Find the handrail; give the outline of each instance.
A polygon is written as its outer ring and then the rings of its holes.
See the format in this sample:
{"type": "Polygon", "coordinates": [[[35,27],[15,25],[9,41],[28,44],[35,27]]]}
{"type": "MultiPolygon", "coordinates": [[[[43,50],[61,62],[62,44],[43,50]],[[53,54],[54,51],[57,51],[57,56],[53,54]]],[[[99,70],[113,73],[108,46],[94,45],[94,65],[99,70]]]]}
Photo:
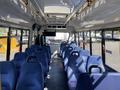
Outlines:
{"type": "Polygon", "coordinates": [[[46,17],[45,14],[39,5],[36,0],[30,0],[31,2],[34,7],[37,7],[40,12],[40,13],[42,15],[43,18],[48,23],[48,21],[46,17]],[[35,3],[36,4],[36,6],[33,5],[33,3],[35,3]],[[34,2],[32,3],[32,2],[34,2]]]}
{"type": "Polygon", "coordinates": [[[28,30],[32,28],[27,26],[22,25],[12,22],[0,19],[0,27],[9,27],[17,29],[21,29],[28,30]]]}
{"type": "Polygon", "coordinates": [[[83,0],[83,2],[81,2],[80,1],[79,6],[76,7],[74,11],[70,14],[64,24],[64,25],[68,23],[71,18],[80,10],[79,14],[83,12],[84,11],[94,3],[95,3],[96,0],[85,0],[87,1],[83,0]]]}

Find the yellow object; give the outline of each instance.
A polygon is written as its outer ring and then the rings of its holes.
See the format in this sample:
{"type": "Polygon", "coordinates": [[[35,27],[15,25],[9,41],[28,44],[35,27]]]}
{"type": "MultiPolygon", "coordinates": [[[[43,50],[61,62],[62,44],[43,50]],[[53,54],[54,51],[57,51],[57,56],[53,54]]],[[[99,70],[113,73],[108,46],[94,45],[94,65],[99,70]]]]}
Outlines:
{"type": "MultiPolygon", "coordinates": [[[[6,53],[7,49],[7,38],[1,38],[0,41],[0,53],[6,53]]],[[[19,50],[19,47],[17,46],[18,44],[17,40],[15,39],[17,38],[12,37],[11,40],[11,52],[14,52],[19,50]]]]}

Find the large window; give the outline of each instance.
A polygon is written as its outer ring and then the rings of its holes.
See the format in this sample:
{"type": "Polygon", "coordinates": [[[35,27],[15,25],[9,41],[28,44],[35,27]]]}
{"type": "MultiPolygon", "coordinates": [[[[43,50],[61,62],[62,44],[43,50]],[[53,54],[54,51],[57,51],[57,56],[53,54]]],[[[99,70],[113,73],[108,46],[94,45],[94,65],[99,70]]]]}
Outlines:
{"type": "Polygon", "coordinates": [[[29,31],[27,30],[20,30],[9,28],[0,28],[0,61],[5,61],[9,59],[9,60],[13,60],[15,53],[20,52],[20,49],[23,53],[25,50],[28,46],[29,31]],[[9,37],[8,35],[9,32],[9,37]]]}
{"type": "Polygon", "coordinates": [[[6,60],[6,56],[7,46],[7,38],[8,28],[0,28],[0,61],[5,61],[6,60]]]}
{"type": "Polygon", "coordinates": [[[92,34],[92,53],[93,55],[97,55],[101,56],[101,31],[93,31],[92,34]]]}
{"type": "Polygon", "coordinates": [[[20,49],[19,44],[20,33],[19,30],[13,29],[11,29],[11,43],[10,47],[11,45],[10,52],[10,59],[11,61],[14,57],[14,54],[17,52],[19,52],[19,47],[20,49]]]}
{"type": "Polygon", "coordinates": [[[22,47],[22,52],[26,51],[25,50],[28,46],[28,41],[29,35],[29,31],[25,30],[24,29],[23,34],[22,47]]]}
{"type": "Polygon", "coordinates": [[[120,73],[120,40],[114,40],[115,39],[120,39],[120,31],[114,31],[113,34],[115,35],[110,34],[110,32],[108,33],[109,32],[104,33],[107,34],[105,36],[109,37],[113,36],[113,40],[108,40],[106,40],[105,45],[106,43],[106,48],[105,46],[106,50],[106,64],[111,67],[117,71],[119,71],[120,73]]]}

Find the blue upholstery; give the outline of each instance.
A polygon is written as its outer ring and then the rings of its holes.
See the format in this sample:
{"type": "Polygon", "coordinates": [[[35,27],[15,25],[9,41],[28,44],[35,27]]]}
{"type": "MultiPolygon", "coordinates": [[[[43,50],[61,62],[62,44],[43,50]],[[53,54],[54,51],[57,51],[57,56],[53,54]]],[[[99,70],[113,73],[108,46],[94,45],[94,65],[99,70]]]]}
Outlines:
{"type": "Polygon", "coordinates": [[[67,44],[68,43],[64,41],[64,42],[61,43],[60,48],[60,53],[62,56],[63,49],[67,44]]]}
{"type": "Polygon", "coordinates": [[[68,85],[70,90],[75,90],[77,82],[78,77],[80,74],[81,73],[78,68],[82,63],[82,59],[80,57],[80,53],[77,51],[73,51],[70,56],[69,59],[67,69],[68,85]],[[77,62],[78,61],[80,62],[77,62]]]}
{"type": "Polygon", "coordinates": [[[14,64],[11,62],[0,62],[0,70],[1,78],[0,76],[2,85],[2,90],[14,90],[15,89],[16,77],[16,72],[14,64]]]}
{"type": "Polygon", "coordinates": [[[120,80],[120,73],[104,73],[102,74],[98,73],[94,73],[92,74],[86,74],[80,75],[77,85],[76,90],[120,90],[120,84],[119,86],[120,80]]]}
{"type": "Polygon", "coordinates": [[[69,46],[74,48],[77,47],[76,43],[73,43],[69,44],[69,46]]]}
{"type": "Polygon", "coordinates": [[[22,66],[26,61],[26,53],[22,52],[19,52],[15,54],[14,59],[12,62],[14,63],[17,71],[18,76],[19,76],[20,70],[22,66]]]}
{"type": "Polygon", "coordinates": [[[40,48],[42,46],[36,45],[32,45],[30,48],[34,50],[40,48]]]}
{"type": "Polygon", "coordinates": [[[86,67],[87,71],[88,72],[97,72],[97,73],[100,72],[105,72],[105,70],[102,59],[100,56],[94,55],[95,56],[90,56],[87,62],[87,67],[86,65],[87,69],[86,67]],[[92,66],[97,66],[97,67],[93,68],[95,67],[91,68],[93,69],[90,71],[90,67],[92,67],[92,66]]]}
{"type": "Polygon", "coordinates": [[[21,71],[19,79],[17,83],[16,90],[43,90],[44,86],[44,82],[43,84],[44,80],[43,75],[42,68],[40,64],[36,62],[28,62],[30,63],[25,63],[22,68],[21,71]]]}
{"type": "Polygon", "coordinates": [[[67,65],[69,60],[70,62],[69,57],[70,57],[72,52],[73,52],[73,48],[72,47],[68,47],[68,50],[66,50],[65,55],[66,56],[62,59],[64,59],[64,63],[65,71],[67,70],[67,65]]]}
{"type": "Polygon", "coordinates": [[[66,57],[65,56],[65,53],[69,46],[68,44],[63,48],[62,53],[62,58],[66,57]]]}
{"type": "Polygon", "coordinates": [[[46,51],[44,52],[48,55],[47,56],[50,64],[51,54],[50,46],[42,46],[42,48],[46,51]]]}
{"type": "Polygon", "coordinates": [[[19,52],[14,55],[14,60],[21,60],[26,58],[26,54],[23,52],[19,52]]]}
{"type": "Polygon", "coordinates": [[[83,50],[79,47],[75,47],[74,50],[76,51],[80,51],[83,50]]]}
{"type": "MultiPolygon", "coordinates": [[[[86,68],[87,62],[87,60],[90,55],[89,51],[85,50],[80,50],[79,54],[80,52],[80,58],[84,61],[82,63],[78,68],[80,72],[85,72],[86,73],[87,72],[86,68]]],[[[78,64],[80,61],[79,59],[75,61],[77,61],[78,64]]]]}
{"type": "Polygon", "coordinates": [[[40,63],[42,64],[43,70],[45,77],[46,77],[49,70],[49,61],[45,52],[44,52],[38,51],[40,52],[36,52],[35,55],[40,63]]]}
{"type": "Polygon", "coordinates": [[[42,47],[38,45],[32,45],[30,48],[26,48],[25,53],[28,55],[26,56],[32,55],[35,51],[36,53],[37,48],[38,49],[42,47]]]}
{"type": "Polygon", "coordinates": [[[26,48],[25,52],[27,56],[31,55],[33,52],[30,48],[26,48]]]}

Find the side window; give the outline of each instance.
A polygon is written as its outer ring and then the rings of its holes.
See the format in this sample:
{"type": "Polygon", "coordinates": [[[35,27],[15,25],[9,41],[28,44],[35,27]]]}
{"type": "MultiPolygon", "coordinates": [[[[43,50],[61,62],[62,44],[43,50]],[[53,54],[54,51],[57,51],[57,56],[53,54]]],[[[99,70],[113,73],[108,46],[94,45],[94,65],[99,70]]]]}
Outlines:
{"type": "Polygon", "coordinates": [[[8,28],[0,28],[0,61],[6,61],[6,55],[7,51],[6,53],[7,49],[7,38],[8,28]]]}
{"type": "Polygon", "coordinates": [[[19,52],[19,47],[20,49],[19,44],[20,33],[19,30],[13,29],[11,29],[11,41],[10,54],[10,59],[11,61],[14,57],[15,53],[19,52]]]}
{"type": "Polygon", "coordinates": [[[29,31],[25,30],[23,32],[23,36],[22,45],[22,49],[23,53],[28,46],[28,41],[29,35],[29,31]]]}
{"type": "MultiPolygon", "coordinates": [[[[112,34],[113,40],[106,40],[105,45],[106,45],[105,49],[106,47],[106,53],[105,51],[106,55],[106,64],[110,67],[119,72],[120,72],[120,62],[119,64],[120,60],[120,31],[113,31],[113,35],[114,34],[113,36],[112,34]]],[[[107,37],[111,37],[110,36],[107,32],[107,37]]]]}

